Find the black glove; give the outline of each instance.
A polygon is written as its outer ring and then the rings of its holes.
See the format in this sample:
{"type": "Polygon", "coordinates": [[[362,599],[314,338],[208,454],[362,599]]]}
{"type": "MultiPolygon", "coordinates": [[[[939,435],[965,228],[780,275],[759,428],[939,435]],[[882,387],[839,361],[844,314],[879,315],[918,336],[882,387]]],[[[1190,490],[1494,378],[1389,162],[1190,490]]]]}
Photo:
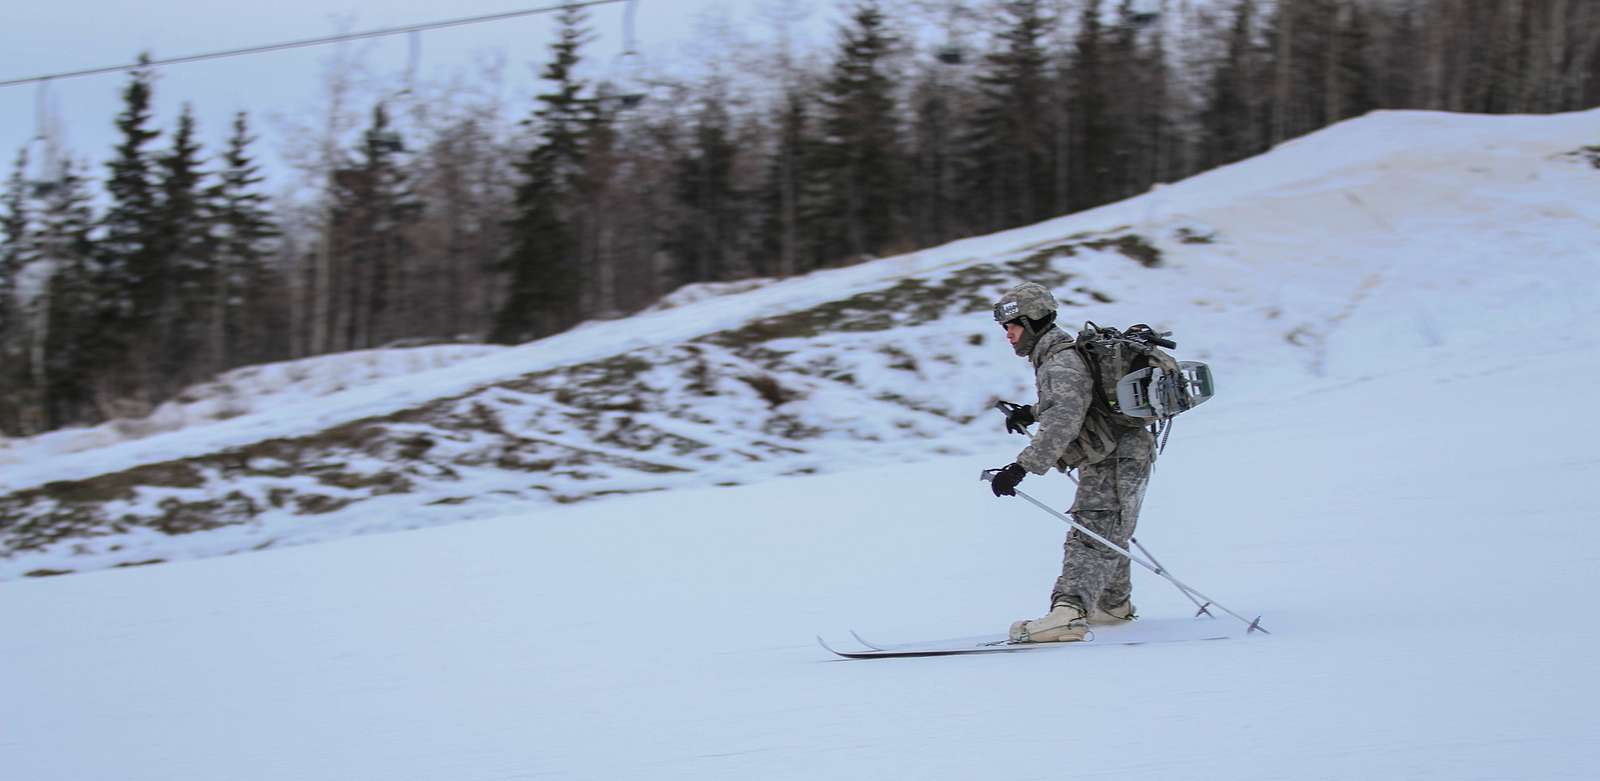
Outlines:
{"type": "Polygon", "coordinates": [[[1032,407],[1027,405],[1018,405],[1013,403],[1001,401],[996,404],[1006,415],[1006,428],[1009,433],[1028,435],[1027,427],[1036,422],[1032,407]]]}
{"type": "Polygon", "coordinates": [[[1015,488],[1026,475],[1026,470],[1017,463],[1011,463],[994,474],[991,481],[991,487],[995,497],[1016,495],[1015,488]]]}

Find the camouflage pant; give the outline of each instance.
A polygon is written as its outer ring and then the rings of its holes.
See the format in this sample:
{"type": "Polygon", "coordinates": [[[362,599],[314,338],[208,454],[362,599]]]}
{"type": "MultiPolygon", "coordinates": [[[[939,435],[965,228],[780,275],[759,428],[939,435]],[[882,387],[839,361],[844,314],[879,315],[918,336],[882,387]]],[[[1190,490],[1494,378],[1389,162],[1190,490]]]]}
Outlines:
{"type": "MultiPolygon", "coordinates": [[[[1072,511],[1078,522],[1126,550],[1134,534],[1139,512],[1152,467],[1150,435],[1141,429],[1121,437],[1117,452],[1097,464],[1079,468],[1079,484],[1072,511]]],[[[1074,602],[1087,610],[1117,606],[1131,598],[1130,563],[1128,559],[1074,529],[1070,531],[1065,542],[1063,568],[1052,592],[1052,605],[1062,601],[1074,602]]]]}

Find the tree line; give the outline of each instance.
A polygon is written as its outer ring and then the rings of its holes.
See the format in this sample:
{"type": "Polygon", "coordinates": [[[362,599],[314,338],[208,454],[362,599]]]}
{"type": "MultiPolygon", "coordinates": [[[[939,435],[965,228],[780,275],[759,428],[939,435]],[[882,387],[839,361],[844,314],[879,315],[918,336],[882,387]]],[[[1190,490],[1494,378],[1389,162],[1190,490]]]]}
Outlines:
{"type": "Polygon", "coordinates": [[[121,141],[98,178],[69,155],[20,153],[0,192],[0,434],[15,436],[142,413],[190,386],[236,366],[364,348],[458,338],[517,343],[646,308],[683,284],[795,275],[1026,224],[1100,205],[1267,150],[1277,143],[1374,109],[1409,108],[1490,113],[1553,113],[1600,106],[1600,0],[955,0],[897,3],[850,0],[824,52],[742,52],[765,67],[652,86],[653,98],[641,102],[628,85],[585,78],[586,48],[594,36],[584,10],[566,7],[543,62],[539,94],[514,125],[487,109],[449,110],[430,123],[410,122],[391,97],[372,102],[354,134],[331,133],[306,167],[314,195],[295,199],[267,198],[248,114],[238,114],[222,151],[207,157],[187,106],[168,130],[154,126],[151,69],[130,72],[115,121],[121,141]]]}

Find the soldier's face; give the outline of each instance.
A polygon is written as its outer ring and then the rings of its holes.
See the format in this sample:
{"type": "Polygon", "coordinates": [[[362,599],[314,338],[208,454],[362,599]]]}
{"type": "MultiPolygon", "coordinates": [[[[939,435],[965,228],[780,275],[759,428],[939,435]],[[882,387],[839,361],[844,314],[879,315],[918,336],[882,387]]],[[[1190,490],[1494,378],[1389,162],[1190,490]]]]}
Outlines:
{"type": "Polygon", "coordinates": [[[1004,325],[1007,340],[1014,348],[1025,332],[1020,324],[1013,321],[1005,324],[1004,325]]]}

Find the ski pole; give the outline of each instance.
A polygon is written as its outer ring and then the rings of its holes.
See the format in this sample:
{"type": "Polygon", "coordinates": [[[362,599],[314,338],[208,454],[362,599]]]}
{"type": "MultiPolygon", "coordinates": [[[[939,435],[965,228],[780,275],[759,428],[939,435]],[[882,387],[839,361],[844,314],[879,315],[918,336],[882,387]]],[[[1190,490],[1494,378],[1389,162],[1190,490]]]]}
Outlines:
{"type": "MultiPolygon", "coordinates": [[[[1183,587],[1179,586],[1179,590],[1199,608],[1194,617],[1203,615],[1215,618],[1209,611],[1210,603],[1202,603],[1200,599],[1183,587]]],[[[1158,574],[1165,571],[1165,567],[1135,538],[1130,537],[1130,543],[1134,546],[1158,568],[1158,574]]]]}
{"type": "MultiPolygon", "coordinates": [[[[1179,581],[1164,569],[1113,543],[1098,533],[1077,522],[1072,518],[1053,509],[1023,491],[1017,490],[1016,495],[1024,499],[1131,561],[1142,566],[1172,583],[1180,589],[1204,600],[1209,605],[1213,605],[1248,625],[1247,634],[1258,630],[1264,634],[1271,634],[1260,623],[1260,615],[1253,620],[1247,619],[1211,598],[1179,581]]],[[[984,470],[980,475],[980,481],[991,482],[998,470],[984,470]]]]}
{"type": "MultiPolygon", "coordinates": [[[[1203,615],[1209,617],[1215,617],[1208,609],[1211,603],[1202,601],[1183,587],[1177,587],[1198,609],[1195,618],[1203,615]]],[[[1138,548],[1158,569],[1158,574],[1166,568],[1135,538],[1130,537],[1130,543],[1138,548]]],[[[1079,480],[1073,475],[1068,472],[1068,476],[1076,486],[1079,480]]]]}

